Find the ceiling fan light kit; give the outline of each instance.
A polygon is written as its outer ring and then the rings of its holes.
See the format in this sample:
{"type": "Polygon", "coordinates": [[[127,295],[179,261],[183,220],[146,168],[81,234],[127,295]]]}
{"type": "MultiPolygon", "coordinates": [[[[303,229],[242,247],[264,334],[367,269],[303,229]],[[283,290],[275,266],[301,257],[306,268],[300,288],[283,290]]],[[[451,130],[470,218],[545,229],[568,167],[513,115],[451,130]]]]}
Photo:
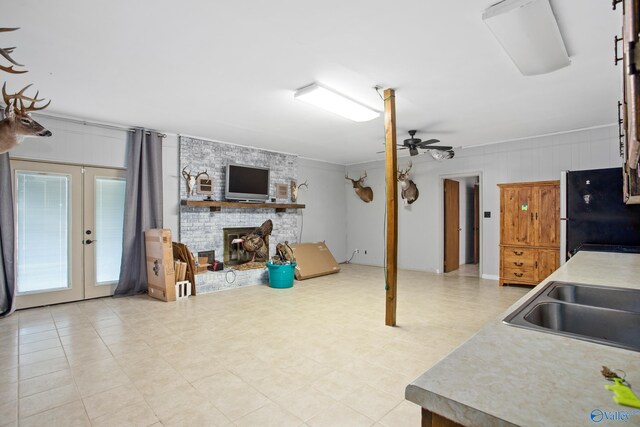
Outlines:
{"type": "Polygon", "coordinates": [[[363,122],[372,120],[380,116],[380,113],[345,96],[335,91],[316,83],[311,84],[295,91],[294,99],[302,101],[320,108],[332,113],[336,114],[357,122],[363,122]]]}
{"type": "Polygon", "coordinates": [[[504,0],[491,6],[484,11],[482,18],[485,23],[511,59],[523,75],[536,75],[548,73],[570,65],[570,60],[561,34],[549,0],[504,0]]]}
{"type": "Polygon", "coordinates": [[[445,160],[452,159],[456,153],[452,150],[429,150],[430,155],[436,160],[445,160]]]}

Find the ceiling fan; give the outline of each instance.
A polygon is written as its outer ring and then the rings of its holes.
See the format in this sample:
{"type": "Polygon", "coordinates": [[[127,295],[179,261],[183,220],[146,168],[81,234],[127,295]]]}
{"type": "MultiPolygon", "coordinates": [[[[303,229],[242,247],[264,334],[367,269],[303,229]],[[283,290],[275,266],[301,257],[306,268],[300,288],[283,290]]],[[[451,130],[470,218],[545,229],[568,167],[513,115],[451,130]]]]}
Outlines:
{"type": "MultiPolygon", "coordinates": [[[[453,158],[454,154],[455,154],[451,146],[439,146],[431,145],[440,142],[438,139],[431,139],[423,141],[419,138],[415,138],[416,130],[408,130],[410,138],[404,140],[402,144],[398,146],[398,150],[409,149],[410,156],[415,156],[419,154],[418,148],[419,149],[429,150],[430,153],[435,159],[440,160],[453,158]]],[[[377,153],[385,153],[381,151],[377,153]]]]}

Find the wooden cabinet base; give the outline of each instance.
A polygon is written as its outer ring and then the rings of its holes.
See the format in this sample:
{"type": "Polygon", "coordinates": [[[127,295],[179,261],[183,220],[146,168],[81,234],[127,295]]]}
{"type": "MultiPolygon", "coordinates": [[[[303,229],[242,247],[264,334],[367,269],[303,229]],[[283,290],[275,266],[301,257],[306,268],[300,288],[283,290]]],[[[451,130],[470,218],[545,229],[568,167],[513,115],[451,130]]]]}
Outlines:
{"type": "Polygon", "coordinates": [[[530,247],[522,247],[506,245],[501,245],[500,255],[500,287],[505,284],[528,285],[535,286],[541,282],[559,267],[559,249],[552,248],[530,247]]]}
{"type": "Polygon", "coordinates": [[[463,425],[450,420],[426,409],[422,407],[422,427],[463,427],[463,425]]]}

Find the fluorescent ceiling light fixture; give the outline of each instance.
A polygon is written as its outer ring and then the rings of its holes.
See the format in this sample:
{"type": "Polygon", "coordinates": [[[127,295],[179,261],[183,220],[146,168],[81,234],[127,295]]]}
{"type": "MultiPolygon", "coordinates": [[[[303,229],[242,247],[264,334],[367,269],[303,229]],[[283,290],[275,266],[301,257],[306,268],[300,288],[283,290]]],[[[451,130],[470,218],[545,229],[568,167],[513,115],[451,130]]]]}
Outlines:
{"type": "Polygon", "coordinates": [[[535,75],[548,73],[570,65],[570,60],[556,20],[548,0],[504,0],[491,6],[484,11],[482,18],[493,34],[523,75],[535,75]]]}
{"type": "Polygon", "coordinates": [[[369,121],[378,117],[380,113],[319,84],[314,83],[297,90],[294,95],[295,99],[308,103],[332,113],[337,114],[357,122],[369,121]]]}

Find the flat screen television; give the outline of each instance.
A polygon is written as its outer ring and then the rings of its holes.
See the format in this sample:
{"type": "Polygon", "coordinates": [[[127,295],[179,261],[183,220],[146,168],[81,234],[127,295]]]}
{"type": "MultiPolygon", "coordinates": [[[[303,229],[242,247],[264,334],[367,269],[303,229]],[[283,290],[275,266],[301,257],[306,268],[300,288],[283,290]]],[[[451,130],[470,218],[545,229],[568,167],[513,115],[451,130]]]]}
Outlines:
{"type": "Polygon", "coordinates": [[[258,201],[265,201],[269,199],[270,177],[270,170],[266,168],[236,164],[227,164],[226,175],[225,198],[229,200],[258,201]]]}

